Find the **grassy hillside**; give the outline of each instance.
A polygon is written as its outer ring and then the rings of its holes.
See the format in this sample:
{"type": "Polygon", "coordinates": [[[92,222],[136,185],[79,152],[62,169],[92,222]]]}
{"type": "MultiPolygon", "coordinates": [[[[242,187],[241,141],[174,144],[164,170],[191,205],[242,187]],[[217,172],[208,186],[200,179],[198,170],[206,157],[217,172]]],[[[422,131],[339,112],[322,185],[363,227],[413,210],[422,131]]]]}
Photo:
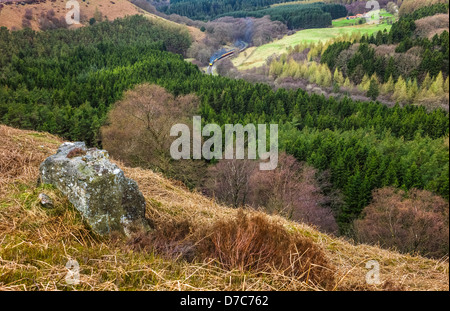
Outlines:
{"type": "Polygon", "coordinates": [[[242,70],[249,69],[263,65],[265,63],[266,59],[273,55],[280,55],[287,52],[289,47],[293,47],[303,42],[324,42],[330,39],[334,39],[345,34],[350,35],[355,32],[362,34],[372,34],[380,31],[389,30],[392,25],[382,24],[363,24],[363,25],[313,29],[308,29],[299,31],[294,34],[268,44],[263,45],[252,50],[248,50],[246,54],[242,53],[239,57],[234,59],[233,62],[238,68],[242,70]]]}
{"type": "MultiPolygon", "coordinates": [[[[39,30],[39,21],[41,13],[46,13],[51,10],[53,10],[56,18],[64,18],[69,10],[66,7],[66,1],[58,0],[52,2],[49,0],[36,4],[32,4],[18,5],[14,4],[10,5],[5,5],[1,11],[0,9],[0,27],[4,26],[10,29],[23,29],[22,21],[27,10],[31,10],[31,17],[30,21],[32,30],[39,30]]],[[[105,19],[112,20],[129,15],[139,14],[139,9],[127,0],[118,0],[114,1],[104,0],[92,0],[88,1],[79,1],[80,5],[80,9],[81,21],[87,22],[93,17],[97,9],[105,19]]],[[[73,25],[74,29],[83,25],[73,25]]]]}
{"type": "MultiPolygon", "coordinates": [[[[146,16],[148,18],[165,23],[170,26],[178,26],[187,27],[194,40],[199,40],[205,36],[198,28],[181,25],[145,11],[134,5],[128,0],[117,0],[113,1],[107,0],[87,0],[79,1],[80,5],[80,14],[81,24],[75,24],[68,27],[71,28],[77,28],[89,25],[89,20],[95,16],[101,15],[103,20],[112,20],[138,14],[146,16]]],[[[25,18],[26,12],[30,12],[29,17],[30,28],[34,30],[40,30],[40,24],[39,20],[42,19],[41,15],[46,14],[50,11],[54,11],[54,18],[64,20],[65,16],[69,10],[66,7],[66,1],[60,0],[53,1],[47,0],[37,4],[9,5],[5,5],[0,10],[0,27],[5,27],[16,30],[24,28],[23,21],[25,18]]]]}
{"type": "MultiPolygon", "coordinates": [[[[365,18],[348,19],[345,17],[341,18],[332,20],[332,26],[335,27],[353,26],[359,24],[361,19],[361,23],[366,23],[366,22],[365,18]]],[[[383,9],[379,10],[375,10],[371,12],[371,16],[375,17],[377,13],[381,18],[394,18],[394,15],[390,13],[383,9]]],[[[368,24],[370,24],[374,22],[375,21],[369,21],[368,24]]]]}
{"type": "Polygon", "coordinates": [[[257,212],[246,211],[246,217],[241,212],[219,205],[197,193],[190,192],[180,185],[148,170],[123,167],[126,176],[136,180],[147,201],[147,216],[153,220],[155,229],[151,236],[139,236],[126,240],[120,237],[102,238],[92,233],[68,201],[58,191],[47,186],[36,186],[39,164],[48,156],[54,153],[61,142],[60,138],[49,134],[15,129],[0,125],[0,290],[43,290],[72,289],[63,281],[67,272],[65,265],[69,258],[77,260],[80,265],[81,283],[75,288],[86,290],[318,290],[326,288],[320,284],[325,276],[329,282],[327,290],[449,290],[448,261],[439,261],[401,254],[367,245],[353,245],[345,240],[324,234],[311,227],[257,212]],[[321,262],[328,269],[322,274],[299,274],[296,269],[288,273],[275,269],[255,270],[243,269],[224,261],[224,257],[188,259],[179,256],[173,245],[184,245],[180,241],[190,241],[196,247],[211,236],[226,238],[230,229],[239,230],[236,224],[244,224],[258,234],[239,241],[245,243],[270,242],[275,233],[287,239],[298,239],[316,252],[303,254],[292,266],[301,267],[303,261],[321,262]],[[376,260],[380,263],[381,285],[369,285],[365,284],[366,264],[370,260],[376,260]],[[42,209],[37,196],[43,192],[55,200],[55,209],[42,209]],[[271,233],[269,240],[263,233],[271,233]]]}
{"type": "Polygon", "coordinates": [[[344,18],[336,19],[332,21],[333,28],[334,27],[338,27],[353,26],[358,25],[360,20],[364,20],[363,18],[351,19],[347,19],[345,16],[344,18]]]}

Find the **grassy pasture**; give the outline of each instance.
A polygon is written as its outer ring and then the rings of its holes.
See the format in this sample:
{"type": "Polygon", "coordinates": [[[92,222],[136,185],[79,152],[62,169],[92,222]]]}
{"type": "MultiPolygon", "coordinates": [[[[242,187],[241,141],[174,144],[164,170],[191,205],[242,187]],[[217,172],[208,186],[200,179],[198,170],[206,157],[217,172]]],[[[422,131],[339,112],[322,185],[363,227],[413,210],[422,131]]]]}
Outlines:
{"type": "Polygon", "coordinates": [[[358,32],[362,34],[372,34],[379,31],[390,30],[391,25],[383,24],[365,24],[361,25],[336,27],[329,28],[309,29],[299,31],[294,34],[256,48],[248,49],[246,55],[242,54],[233,59],[233,63],[241,70],[249,69],[263,65],[265,63],[266,59],[273,55],[280,55],[286,52],[289,47],[293,47],[303,42],[325,42],[329,40],[346,34],[350,35],[354,32],[358,32]]]}

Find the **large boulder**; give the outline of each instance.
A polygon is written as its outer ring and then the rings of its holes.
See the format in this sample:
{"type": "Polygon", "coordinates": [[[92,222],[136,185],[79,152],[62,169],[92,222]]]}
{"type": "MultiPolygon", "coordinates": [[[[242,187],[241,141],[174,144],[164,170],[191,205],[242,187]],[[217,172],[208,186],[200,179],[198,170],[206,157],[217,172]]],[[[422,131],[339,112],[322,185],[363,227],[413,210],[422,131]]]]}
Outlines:
{"type": "Polygon", "coordinates": [[[47,158],[40,166],[40,183],[53,185],[63,193],[88,222],[94,231],[102,235],[108,234],[114,231],[118,231],[129,235],[132,231],[148,230],[148,223],[145,217],[145,200],[135,181],[125,177],[123,171],[116,165],[110,162],[108,153],[104,150],[99,150],[94,148],[88,149],[83,142],[70,143],[66,142],[59,147],[57,153],[47,158]]]}

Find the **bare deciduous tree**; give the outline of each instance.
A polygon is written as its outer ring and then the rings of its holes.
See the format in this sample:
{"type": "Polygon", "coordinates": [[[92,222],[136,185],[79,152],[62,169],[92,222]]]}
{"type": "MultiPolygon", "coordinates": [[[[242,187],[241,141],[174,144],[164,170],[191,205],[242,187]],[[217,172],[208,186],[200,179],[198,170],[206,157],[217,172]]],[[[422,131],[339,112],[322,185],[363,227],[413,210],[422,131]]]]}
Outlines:
{"type": "Polygon", "coordinates": [[[425,190],[411,189],[407,195],[404,191],[392,188],[383,188],[373,192],[373,202],[363,210],[363,218],[355,221],[355,230],[357,238],[360,242],[369,243],[379,243],[384,247],[393,247],[403,252],[419,253],[426,256],[437,257],[448,256],[449,246],[449,204],[444,199],[425,190]]]}
{"type": "Polygon", "coordinates": [[[234,159],[232,160],[222,160],[214,166],[210,167],[209,172],[210,177],[205,185],[206,191],[209,195],[216,197],[219,201],[230,205],[235,208],[243,206],[247,203],[247,199],[250,188],[249,187],[249,181],[256,168],[256,162],[248,160],[238,160],[234,159]]]}
{"type": "Polygon", "coordinates": [[[173,140],[170,136],[170,130],[173,125],[181,122],[189,124],[188,119],[198,104],[197,96],[191,95],[181,96],[176,98],[161,87],[154,85],[144,84],[138,86],[133,90],[127,92],[123,100],[118,102],[108,115],[109,124],[103,127],[101,131],[104,148],[110,152],[112,156],[122,160],[129,165],[150,168],[182,181],[189,186],[196,186],[202,177],[202,169],[206,165],[202,162],[189,160],[175,161],[170,157],[170,146],[173,140]]]}
{"type": "Polygon", "coordinates": [[[250,181],[251,192],[249,198],[250,204],[255,207],[264,206],[266,211],[284,216],[295,221],[302,222],[319,227],[321,230],[336,233],[338,228],[333,213],[330,208],[322,206],[326,202],[326,198],[321,192],[316,179],[316,170],[304,163],[298,162],[293,156],[282,153],[280,155],[277,169],[270,171],[257,171],[252,177],[250,181]]]}
{"type": "Polygon", "coordinates": [[[260,171],[257,166],[258,162],[246,160],[223,160],[209,170],[209,183],[205,185],[207,194],[214,196],[220,201],[235,207],[248,205],[254,208],[263,210],[269,213],[280,215],[292,220],[316,226],[324,231],[336,233],[338,228],[332,210],[324,206],[327,202],[327,198],[322,193],[315,177],[316,172],[313,168],[298,162],[294,157],[282,153],[279,158],[278,167],[271,171],[260,171]]]}

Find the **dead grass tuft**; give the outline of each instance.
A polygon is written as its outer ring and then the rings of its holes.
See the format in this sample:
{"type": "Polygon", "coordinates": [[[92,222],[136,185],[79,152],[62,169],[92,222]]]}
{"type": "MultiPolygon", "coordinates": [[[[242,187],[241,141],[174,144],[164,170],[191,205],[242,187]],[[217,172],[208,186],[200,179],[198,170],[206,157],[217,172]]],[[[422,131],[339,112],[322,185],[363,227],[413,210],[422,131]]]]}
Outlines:
{"type": "Polygon", "coordinates": [[[240,209],[235,218],[230,220],[218,221],[208,228],[201,234],[206,237],[201,239],[197,246],[197,251],[200,257],[217,259],[220,265],[225,269],[232,270],[264,272],[277,271],[287,276],[292,277],[304,282],[322,286],[327,289],[334,281],[334,269],[326,257],[324,252],[312,239],[305,237],[298,233],[290,233],[279,223],[268,219],[266,215],[259,213],[246,213],[240,209]]]}

